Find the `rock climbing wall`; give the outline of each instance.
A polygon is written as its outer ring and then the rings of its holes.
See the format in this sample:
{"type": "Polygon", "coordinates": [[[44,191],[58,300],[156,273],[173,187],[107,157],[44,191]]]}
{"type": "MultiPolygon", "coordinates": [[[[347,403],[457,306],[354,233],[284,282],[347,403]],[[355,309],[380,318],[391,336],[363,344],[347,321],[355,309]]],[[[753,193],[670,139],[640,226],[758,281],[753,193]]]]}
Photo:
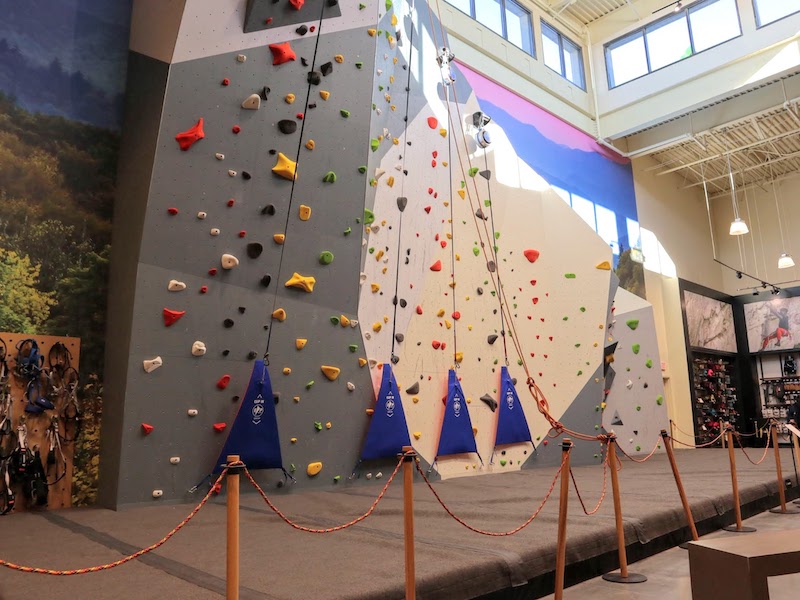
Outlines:
{"type": "MultiPolygon", "coordinates": [[[[102,499],[108,505],[186,498],[187,490],[212,469],[235,416],[255,359],[267,353],[285,466],[297,477],[297,490],[312,485],[344,485],[357,462],[385,363],[393,364],[413,445],[429,464],[436,459],[449,369],[455,369],[464,391],[479,453],[438,458],[435,467],[441,477],[516,469],[532,458],[549,430],[525,384],[527,368],[545,394],[554,418],[559,419],[574,405],[597,432],[607,422],[599,412],[604,395],[610,304],[616,288],[610,248],[526,165],[512,155],[478,148],[473,116],[481,107],[455,63],[436,58],[445,42],[443,31],[428,7],[398,2],[267,2],[240,0],[212,8],[199,0],[188,0],[169,7],[147,0],[134,8],[134,25],[159,15],[161,30],[133,29],[131,84],[169,68],[162,102],[139,120],[160,123],[156,140],[133,139],[127,157],[153,166],[146,191],[129,176],[137,206],[115,244],[116,282],[110,304],[131,321],[110,332],[108,411],[114,414],[104,428],[102,499]],[[494,448],[501,365],[516,379],[534,442],[494,448]],[[512,164],[536,190],[497,184],[491,173],[512,164]],[[323,469],[307,475],[306,465],[319,462],[323,469]]],[[[374,482],[395,460],[360,465],[355,482],[374,482]]],[[[641,318],[637,332],[654,331],[651,319],[641,318]]],[[[502,138],[502,131],[490,123],[482,132],[502,138]]],[[[259,476],[269,483],[282,481],[276,473],[259,476]]],[[[640,345],[655,353],[655,337],[640,345]]]]}

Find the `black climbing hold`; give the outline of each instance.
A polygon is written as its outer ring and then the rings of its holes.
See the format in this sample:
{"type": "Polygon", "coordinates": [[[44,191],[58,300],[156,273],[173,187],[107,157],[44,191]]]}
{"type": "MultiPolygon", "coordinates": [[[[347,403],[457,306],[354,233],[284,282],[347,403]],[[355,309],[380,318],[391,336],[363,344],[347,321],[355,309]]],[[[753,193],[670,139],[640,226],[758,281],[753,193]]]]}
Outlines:
{"type": "Polygon", "coordinates": [[[487,266],[487,270],[488,268],[489,272],[495,272],[496,270],[496,263],[495,265],[494,261],[488,261],[487,266]]]}
{"type": "Polygon", "coordinates": [[[275,149],[271,149],[267,152],[271,155],[273,155],[277,154],[277,150],[275,149]]]}
{"type": "Polygon", "coordinates": [[[406,257],[405,261],[405,265],[408,265],[410,261],[408,257],[406,257]]]}
{"type": "Polygon", "coordinates": [[[268,204],[262,209],[261,214],[266,215],[272,216],[275,215],[276,211],[275,206],[271,204],[268,204]]]}
{"type": "Polygon", "coordinates": [[[490,180],[492,174],[490,170],[484,170],[479,172],[479,176],[480,175],[487,180],[490,180]]]}
{"type": "Polygon", "coordinates": [[[302,66],[307,67],[309,63],[308,62],[306,58],[302,57],[301,58],[301,62],[302,66]]]}
{"type": "Polygon", "coordinates": [[[406,308],[407,304],[407,302],[405,299],[401,299],[400,298],[399,303],[402,308],[406,308]]]}
{"type": "Polygon", "coordinates": [[[268,275],[263,276],[261,280],[261,284],[263,287],[267,287],[270,285],[271,281],[271,275],[267,274],[268,275]]]}
{"type": "Polygon", "coordinates": [[[478,287],[476,291],[478,295],[483,295],[484,291],[482,287],[478,287]]]}
{"type": "Polygon", "coordinates": [[[497,408],[497,403],[494,398],[488,394],[484,394],[480,399],[489,406],[493,413],[497,408]]]}
{"type": "Polygon", "coordinates": [[[307,82],[313,85],[318,85],[321,81],[321,76],[320,72],[316,71],[310,71],[307,75],[307,82]]]}
{"type": "Polygon", "coordinates": [[[249,172],[245,171],[242,171],[241,174],[242,178],[246,180],[250,180],[252,177],[252,176],[249,172]]]}
{"type": "Polygon", "coordinates": [[[254,351],[250,351],[247,356],[248,360],[252,360],[256,358],[259,355],[254,351]]]}
{"type": "Polygon", "coordinates": [[[403,173],[404,175],[408,175],[408,170],[405,170],[404,168],[403,173]]]}
{"type": "Polygon", "coordinates": [[[512,378],[512,382],[516,387],[517,383],[517,378],[512,378]]]}
{"type": "Polygon", "coordinates": [[[402,66],[403,70],[407,70],[407,65],[404,65],[402,66]]]}
{"type": "Polygon", "coordinates": [[[276,487],[280,489],[280,488],[284,487],[284,483],[283,480],[278,480],[276,483],[276,487]]]}
{"type": "Polygon", "coordinates": [[[308,32],[308,28],[306,25],[302,25],[296,29],[296,33],[302,36],[306,34],[308,32]]]}
{"type": "Polygon", "coordinates": [[[317,106],[317,104],[315,103],[310,103],[308,106],[309,109],[315,109],[317,106]]]}
{"type": "Polygon", "coordinates": [[[224,356],[228,356],[230,352],[230,350],[228,349],[226,349],[222,351],[222,355],[224,356]]]}
{"type": "Polygon", "coordinates": [[[478,218],[485,220],[489,220],[488,219],[484,214],[481,208],[478,208],[475,214],[478,218]]]}
{"type": "Polygon", "coordinates": [[[244,314],[246,311],[246,307],[242,306],[239,306],[238,309],[240,314],[244,314]]]}
{"type": "Polygon", "coordinates": [[[408,201],[407,197],[398,197],[397,199],[397,203],[398,209],[402,212],[404,211],[407,205],[408,201]]]}
{"type": "Polygon", "coordinates": [[[490,345],[493,345],[498,338],[499,336],[496,334],[492,334],[488,336],[487,341],[490,345]]]}
{"type": "Polygon", "coordinates": [[[647,382],[645,382],[643,387],[645,388],[645,389],[649,387],[647,382]]]}
{"type": "Polygon", "coordinates": [[[393,364],[397,364],[399,361],[400,360],[398,356],[394,355],[392,355],[391,359],[390,359],[393,364]]]}
{"type": "Polygon", "coordinates": [[[638,430],[633,430],[634,435],[638,435],[638,430]]]}
{"type": "Polygon", "coordinates": [[[395,334],[395,339],[398,343],[402,343],[404,340],[404,336],[402,333],[399,333],[395,334]]]}
{"type": "Polygon", "coordinates": [[[268,96],[270,92],[271,91],[269,87],[265,86],[261,89],[260,95],[263,101],[264,100],[268,100],[268,96]]]}
{"type": "Polygon", "coordinates": [[[328,6],[332,7],[338,5],[338,0],[328,0],[328,6]]]}
{"type": "Polygon", "coordinates": [[[240,399],[241,398],[237,395],[235,395],[231,397],[231,401],[234,402],[238,402],[240,399]]]}
{"type": "Polygon", "coordinates": [[[411,394],[418,394],[419,392],[419,382],[416,382],[406,389],[406,393],[411,394]]]}
{"type": "Polygon", "coordinates": [[[263,250],[263,244],[256,242],[247,244],[247,254],[249,258],[254,259],[258,258],[262,254],[263,250]]]}
{"type": "Polygon", "coordinates": [[[323,76],[326,76],[330,74],[333,70],[332,62],[328,62],[326,63],[325,63],[320,66],[320,70],[323,76]]]}
{"type": "Polygon", "coordinates": [[[276,405],[279,403],[280,399],[280,392],[273,392],[273,400],[276,405]]]}
{"type": "Polygon", "coordinates": [[[296,121],[292,120],[285,119],[279,121],[277,125],[280,131],[285,134],[290,134],[294,133],[297,129],[297,125],[296,121]]]}
{"type": "Polygon", "coordinates": [[[234,322],[232,319],[228,318],[223,321],[223,323],[224,327],[229,328],[233,327],[234,323],[234,322]]]}
{"type": "Polygon", "coordinates": [[[401,40],[401,30],[396,30],[396,38],[397,42],[400,42],[401,40]]]}

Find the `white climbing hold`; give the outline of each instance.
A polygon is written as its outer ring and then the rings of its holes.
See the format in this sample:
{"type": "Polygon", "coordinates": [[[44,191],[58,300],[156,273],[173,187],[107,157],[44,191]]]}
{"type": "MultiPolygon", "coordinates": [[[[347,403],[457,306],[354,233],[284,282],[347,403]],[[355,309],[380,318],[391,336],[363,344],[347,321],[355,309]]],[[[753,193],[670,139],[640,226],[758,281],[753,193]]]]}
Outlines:
{"type": "Polygon", "coordinates": [[[152,491],[152,497],[155,498],[161,498],[163,495],[163,490],[157,489],[156,489],[152,491]]]}
{"type": "Polygon", "coordinates": [[[228,175],[231,177],[236,177],[237,173],[237,171],[233,170],[228,170],[228,175]]]}
{"type": "Polygon", "coordinates": [[[222,268],[228,270],[234,267],[239,265],[239,259],[231,254],[223,254],[221,258],[221,262],[222,268]]]}
{"type": "Polygon", "coordinates": [[[366,332],[363,334],[366,340],[371,340],[371,334],[370,332],[366,332]]]}
{"type": "Polygon", "coordinates": [[[381,176],[385,174],[385,170],[379,167],[375,169],[375,179],[380,179],[381,176]]]}
{"type": "Polygon", "coordinates": [[[187,412],[188,416],[192,417],[196,417],[198,414],[198,410],[196,409],[188,409],[187,412]]]}
{"type": "Polygon", "coordinates": [[[350,322],[350,324],[351,328],[355,328],[357,327],[359,322],[355,319],[351,319],[350,322]]]}
{"type": "Polygon", "coordinates": [[[377,479],[381,479],[383,476],[382,472],[379,472],[375,474],[375,478],[377,479]]]}
{"type": "Polygon", "coordinates": [[[372,473],[370,472],[366,474],[365,477],[367,480],[371,480],[372,478],[372,473]]]}
{"type": "Polygon", "coordinates": [[[180,457],[176,456],[170,458],[170,463],[174,465],[176,465],[180,463],[180,457]]]}
{"type": "Polygon", "coordinates": [[[186,283],[173,279],[168,282],[168,290],[173,292],[182,291],[187,288],[186,283]]]}
{"type": "Polygon", "coordinates": [[[237,61],[241,63],[244,63],[247,59],[246,55],[242,54],[238,54],[236,58],[237,61]]]}
{"type": "Polygon", "coordinates": [[[352,392],[353,391],[355,390],[355,384],[354,384],[351,382],[347,382],[347,389],[352,392]]]}
{"type": "Polygon", "coordinates": [[[215,158],[218,160],[224,160],[225,156],[223,153],[215,153],[215,158]]]}
{"type": "Polygon", "coordinates": [[[257,94],[252,94],[243,101],[241,105],[243,109],[254,110],[259,110],[261,103],[261,97],[257,94]]]}
{"type": "Polygon", "coordinates": [[[147,359],[143,360],[143,367],[146,372],[150,373],[162,366],[163,364],[162,357],[158,356],[152,359],[147,359]]]}
{"type": "Polygon", "coordinates": [[[199,220],[203,220],[207,217],[207,213],[204,211],[200,211],[197,213],[197,217],[199,220]]]}
{"type": "Polygon", "coordinates": [[[369,359],[368,362],[370,368],[373,368],[377,366],[377,360],[373,359],[369,359]]]}
{"type": "Polygon", "coordinates": [[[376,72],[378,76],[382,75],[383,70],[381,69],[377,69],[376,72]]]}
{"type": "Polygon", "coordinates": [[[376,224],[374,224],[370,226],[370,229],[372,233],[378,233],[379,229],[380,231],[380,226],[376,224]]]}
{"type": "Polygon", "coordinates": [[[193,343],[192,347],[191,352],[193,356],[202,356],[206,353],[207,349],[204,342],[198,340],[193,343]]]}
{"type": "Polygon", "coordinates": [[[220,229],[218,228],[212,228],[210,231],[210,235],[215,236],[221,235],[220,234],[220,229]]]}
{"type": "Polygon", "coordinates": [[[631,380],[628,380],[626,383],[626,388],[628,389],[632,389],[633,384],[631,380]]]}
{"type": "Polygon", "coordinates": [[[360,272],[359,283],[361,284],[365,283],[367,279],[367,274],[363,272],[361,274],[360,272]]]}
{"type": "Polygon", "coordinates": [[[376,113],[379,117],[382,113],[382,109],[378,108],[376,109],[376,113]]]}

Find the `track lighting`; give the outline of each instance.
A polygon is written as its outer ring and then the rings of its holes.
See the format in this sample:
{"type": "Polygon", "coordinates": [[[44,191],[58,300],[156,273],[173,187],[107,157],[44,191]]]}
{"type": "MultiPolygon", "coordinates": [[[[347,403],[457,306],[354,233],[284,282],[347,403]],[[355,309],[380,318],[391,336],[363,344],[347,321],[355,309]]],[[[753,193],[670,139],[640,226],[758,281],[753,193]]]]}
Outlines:
{"type": "Polygon", "coordinates": [[[766,282],[762,281],[761,284],[762,289],[766,289],[768,286],[768,284],[766,282]]]}
{"type": "Polygon", "coordinates": [[[676,4],[673,10],[673,12],[677,13],[683,9],[683,5],[681,1],[679,0],[676,4]]]}
{"type": "Polygon", "coordinates": [[[753,295],[758,297],[759,293],[758,289],[754,288],[753,289],[753,295]]]}

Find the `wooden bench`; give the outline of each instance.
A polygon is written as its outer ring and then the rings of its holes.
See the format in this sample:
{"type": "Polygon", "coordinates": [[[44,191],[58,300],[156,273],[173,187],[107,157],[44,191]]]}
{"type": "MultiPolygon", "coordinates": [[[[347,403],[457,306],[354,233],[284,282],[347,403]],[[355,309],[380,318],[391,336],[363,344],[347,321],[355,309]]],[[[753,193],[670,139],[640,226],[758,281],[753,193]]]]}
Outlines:
{"type": "Polygon", "coordinates": [[[800,529],[750,534],[739,534],[723,538],[693,542],[688,545],[690,565],[692,596],[694,600],[769,600],[767,577],[800,572],[800,529]]]}

